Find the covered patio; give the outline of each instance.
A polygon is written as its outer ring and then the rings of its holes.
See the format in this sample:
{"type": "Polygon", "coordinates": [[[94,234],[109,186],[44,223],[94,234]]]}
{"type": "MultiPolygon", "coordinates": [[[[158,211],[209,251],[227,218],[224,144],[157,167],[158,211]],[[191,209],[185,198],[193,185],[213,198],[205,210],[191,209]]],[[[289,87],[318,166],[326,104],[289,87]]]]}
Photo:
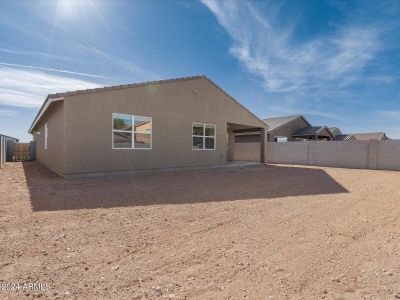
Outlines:
{"type": "Polygon", "coordinates": [[[247,126],[242,124],[228,123],[227,126],[227,158],[228,162],[237,161],[243,161],[258,162],[265,163],[265,143],[266,137],[265,128],[247,126]]]}

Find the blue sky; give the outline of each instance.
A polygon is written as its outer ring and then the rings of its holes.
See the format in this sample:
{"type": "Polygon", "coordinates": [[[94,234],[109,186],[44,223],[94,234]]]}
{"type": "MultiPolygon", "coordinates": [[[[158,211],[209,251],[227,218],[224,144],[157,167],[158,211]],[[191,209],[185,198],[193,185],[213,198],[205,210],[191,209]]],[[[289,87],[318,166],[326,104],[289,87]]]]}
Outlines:
{"type": "Polygon", "coordinates": [[[102,86],[204,74],[209,77],[261,118],[297,114],[303,114],[315,125],[338,126],[344,132],[386,131],[391,138],[400,138],[400,1],[394,1],[217,1],[210,0],[194,1],[107,1],[103,0],[69,1],[2,1],[0,7],[0,132],[30,141],[27,131],[40,106],[48,93],[102,86]]]}

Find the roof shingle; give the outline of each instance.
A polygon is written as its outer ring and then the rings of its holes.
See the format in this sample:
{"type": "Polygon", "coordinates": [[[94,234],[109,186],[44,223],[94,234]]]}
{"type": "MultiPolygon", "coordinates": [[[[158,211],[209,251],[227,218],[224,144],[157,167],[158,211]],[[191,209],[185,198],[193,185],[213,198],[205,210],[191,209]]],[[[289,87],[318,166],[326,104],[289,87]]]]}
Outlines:
{"type": "Polygon", "coordinates": [[[315,135],[317,134],[324,129],[328,130],[328,132],[330,132],[329,128],[328,128],[325,126],[311,126],[313,127],[305,128],[301,129],[293,134],[293,136],[302,136],[315,135]]]}
{"type": "Polygon", "coordinates": [[[384,132],[372,132],[370,133],[355,133],[351,134],[355,137],[356,140],[380,140],[385,139],[386,136],[384,132]]]}
{"type": "Polygon", "coordinates": [[[262,120],[267,124],[268,128],[268,131],[271,131],[276,129],[294,120],[299,118],[303,118],[306,123],[309,124],[304,118],[302,115],[292,115],[294,116],[289,116],[279,117],[264,119],[262,120]]]}
{"type": "Polygon", "coordinates": [[[335,136],[334,137],[332,140],[333,141],[347,141],[349,140],[354,136],[350,134],[339,134],[335,136]]]}

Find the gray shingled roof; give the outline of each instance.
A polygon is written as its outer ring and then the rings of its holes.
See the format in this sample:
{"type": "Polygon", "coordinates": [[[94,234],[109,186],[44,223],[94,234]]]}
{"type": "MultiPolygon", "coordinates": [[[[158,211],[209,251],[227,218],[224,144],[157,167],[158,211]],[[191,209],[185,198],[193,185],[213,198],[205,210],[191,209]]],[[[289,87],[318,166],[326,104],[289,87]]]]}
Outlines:
{"type": "Polygon", "coordinates": [[[327,129],[329,133],[330,132],[329,128],[325,126],[311,126],[313,127],[305,128],[301,129],[293,134],[292,136],[302,136],[315,135],[317,134],[324,129],[327,129]]]}
{"type": "Polygon", "coordinates": [[[342,133],[340,129],[336,127],[331,127],[329,128],[332,133],[334,136],[341,135],[342,135],[342,133]]]}
{"type": "Polygon", "coordinates": [[[384,139],[386,135],[385,134],[384,132],[374,132],[370,133],[355,133],[351,134],[355,137],[356,140],[380,140],[384,139]]]}
{"type": "Polygon", "coordinates": [[[311,126],[305,118],[301,115],[292,115],[294,116],[289,116],[279,117],[264,119],[262,120],[267,124],[268,128],[268,131],[271,131],[281,127],[286,124],[290,122],[299,118],[303,118],[304,121],[310,126],[311,126]]]}
{"type": "Polygon", "coordinates": [[[352,135],[350,134],[339,134],[335,136],[334,137],[332,140],[333,141],[347,141],[351,139],[352,137],[352,135]]]}

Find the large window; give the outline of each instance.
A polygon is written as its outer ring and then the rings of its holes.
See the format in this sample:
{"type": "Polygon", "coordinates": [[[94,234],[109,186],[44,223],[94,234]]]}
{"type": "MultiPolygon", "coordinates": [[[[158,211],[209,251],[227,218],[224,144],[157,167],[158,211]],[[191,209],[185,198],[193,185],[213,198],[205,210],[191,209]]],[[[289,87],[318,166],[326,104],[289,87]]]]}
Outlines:
{"type": "Polygon", "coordinates": [[[113,114],[113,130],[112,135],[113,149],[152,149],[152,120],[150,117],[136,116],[120,114],[113,114]]]}
{"type": "Polygon", "coordinates": [[[195,150],[215,150],[216,146],[216,127],[215,125],[199,123],[192,123],[192,149],[195,150]]]}

